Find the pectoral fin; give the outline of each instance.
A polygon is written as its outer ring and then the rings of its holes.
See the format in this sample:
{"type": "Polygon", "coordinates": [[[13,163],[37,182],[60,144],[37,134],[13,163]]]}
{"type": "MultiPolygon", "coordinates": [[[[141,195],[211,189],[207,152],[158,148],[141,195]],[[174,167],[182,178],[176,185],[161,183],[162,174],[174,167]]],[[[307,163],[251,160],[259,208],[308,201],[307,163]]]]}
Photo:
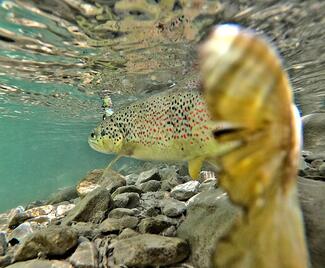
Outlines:
{"type": "Polygon", "coordinates": [[[117,155],[114,159],[113,157],[113,161],[112,159],[111,161],[105,169],[106,170],[111,169],[114,164],[122,157],[121,155],[117,155]]]}
{"type": "Polygon", "coordinates": [[[188,161],[188,166],[189,174],[192,178],[193,179],[198,179],[201,169],[204,159],[205,158],[200,157],[188,161]]]}

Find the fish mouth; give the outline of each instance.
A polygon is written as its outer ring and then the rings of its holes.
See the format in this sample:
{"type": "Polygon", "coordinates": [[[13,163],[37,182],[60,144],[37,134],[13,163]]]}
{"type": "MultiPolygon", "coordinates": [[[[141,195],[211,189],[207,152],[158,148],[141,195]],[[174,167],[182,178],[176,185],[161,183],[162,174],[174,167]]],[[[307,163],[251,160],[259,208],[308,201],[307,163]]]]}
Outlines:
{"type": "Polygon", "coordinates": [[[90,147],[94,150],[99,152],[103,152],[100,146],[100,143],[99,145],[97,140],[90,137],[88,139],[88,143],[90,147]]]}

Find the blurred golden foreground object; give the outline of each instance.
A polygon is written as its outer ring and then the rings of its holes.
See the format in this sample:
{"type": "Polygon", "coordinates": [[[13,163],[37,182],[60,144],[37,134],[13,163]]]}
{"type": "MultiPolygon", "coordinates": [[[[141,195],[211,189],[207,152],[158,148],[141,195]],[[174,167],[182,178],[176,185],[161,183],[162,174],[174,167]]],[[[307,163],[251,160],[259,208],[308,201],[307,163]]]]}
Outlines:
{"type": "Polygon", "coordinates": [[[217,244],[214,259],[215,267],[263,268],[267,267],[278,268],[287,267],[293,268],[308,267],[308,255],[306,247],[302,217],[297,198],[296,183],[296,175],[300,141],[300,119],[293,102],[291,88],[287,76],[275,51],[267,42],[248,30],[243,29],[235,25],[222,25],[215,28],[208,39],[201,47],[200,54],[203,90],[213,119],[218,122],[223,121],[228,125],[228,129],[213,133],[216,141],[220,143],[227,141],[241,141],[241,146],[215,161],[221,164],[223,171],[220,180],[221,185],[228,193],[231,200],[242,208],[242,215],[226,236],[217,244]]]}

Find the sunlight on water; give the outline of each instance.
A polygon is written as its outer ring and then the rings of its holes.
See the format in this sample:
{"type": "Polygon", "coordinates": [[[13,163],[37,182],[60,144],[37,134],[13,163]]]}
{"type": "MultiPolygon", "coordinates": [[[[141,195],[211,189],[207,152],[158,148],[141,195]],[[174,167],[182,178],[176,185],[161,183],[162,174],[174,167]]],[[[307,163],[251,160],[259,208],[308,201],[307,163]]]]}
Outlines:
{"type": "Polygon", "coordinates": [[[325,32],[325,4],[315,1],[293,1],[274,3],[257,4],[253,1],[232,1],[227,4],[212,0],[186,1],[133,1],[123,0],[119,1],[21,0],[1,1],[0,12],[0,211],[38,199],[45,199],[58,188],[73,185],[89,170],[105,166],[112,156],[105,156],[90,149],[87,143],[89,132],[101,119],[101,97],[109,94],[112,98],[114,109],[148,95],[172,88],[196,88],[198,84],[196,50],[198,42],[205,37],[214,24],[231,21],[242,24],[269,36],[283,55],[285,67],[289,72],[299,106],[303,114],[324,110],[325,99],[324,80],[325,53],[323,43],[325,32]]]}

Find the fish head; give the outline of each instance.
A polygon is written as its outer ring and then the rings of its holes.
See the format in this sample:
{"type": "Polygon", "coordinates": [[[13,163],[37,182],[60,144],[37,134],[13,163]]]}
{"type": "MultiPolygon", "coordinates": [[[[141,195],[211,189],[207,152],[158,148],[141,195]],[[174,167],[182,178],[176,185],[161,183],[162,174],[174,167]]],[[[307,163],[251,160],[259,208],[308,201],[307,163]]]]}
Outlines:
{"type": "Polygon", "coordinates": [[[106,153],[116,153],[118,154],[121,150],[123,145],[124,137],[122,132],[118,126],[110,119],[105,119],[94,129],[88,138],[88,142],[91,148],[99,152],[106,153]]]}

